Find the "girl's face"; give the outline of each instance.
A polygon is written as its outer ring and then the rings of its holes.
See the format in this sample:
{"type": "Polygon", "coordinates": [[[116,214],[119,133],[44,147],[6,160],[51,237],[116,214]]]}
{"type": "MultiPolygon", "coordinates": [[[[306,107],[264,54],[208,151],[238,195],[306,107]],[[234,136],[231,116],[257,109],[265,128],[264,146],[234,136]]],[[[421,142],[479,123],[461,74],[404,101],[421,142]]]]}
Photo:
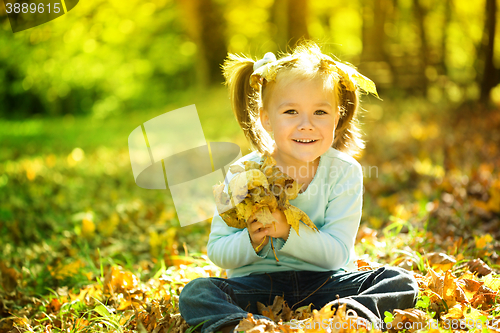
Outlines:
{"type": "Polygon", "coordinates": [[[334,132],[338,119],[337,103],[334,97],[334,93],[325,89],[321,77],[310,80],[294,80],[287,83],[278,82],[268,91],[269,95],[260,116],[262,124],[267,132],[273,132],[277,150],[272,154],[285,165],[302,165],[306,163],[315,161],[332,146],[334,138],[334,132]]]}

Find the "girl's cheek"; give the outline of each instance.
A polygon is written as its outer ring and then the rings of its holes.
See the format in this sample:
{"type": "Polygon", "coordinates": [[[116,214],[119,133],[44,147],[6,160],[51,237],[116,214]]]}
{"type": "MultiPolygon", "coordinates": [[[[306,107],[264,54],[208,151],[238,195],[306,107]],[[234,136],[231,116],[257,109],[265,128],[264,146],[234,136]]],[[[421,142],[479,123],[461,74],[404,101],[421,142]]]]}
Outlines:
{"type": "Polygon", "coordinates": [[[293,128],[298,126],[299,124],[299,122],[297,120],[293,119],[286,119],[281,122],[281,126],[284,128],[293,128]]]}
{"type": "Polygon", "coordinates": [[[318,124],[317,125],[326,129],[334,129],[335,125],[335,123],[334,119],[325,119],[325,120],[318,122],[318,124]]]}

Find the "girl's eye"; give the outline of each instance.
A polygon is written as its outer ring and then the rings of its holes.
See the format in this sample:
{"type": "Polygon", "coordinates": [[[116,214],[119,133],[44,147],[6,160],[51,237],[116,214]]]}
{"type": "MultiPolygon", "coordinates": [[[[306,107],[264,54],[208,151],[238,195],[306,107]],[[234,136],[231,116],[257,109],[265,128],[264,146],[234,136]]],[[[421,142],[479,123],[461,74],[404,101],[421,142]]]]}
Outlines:
{"type": "MultiPolygon", "coordinates": [[[[317,110],[313,113],[317,115],[322,115],[327,114],[327,112],[323,110],[317,110]]],[[[297,114],[297,111],[293,109],[288,110],[284,111],[284,114],[297,114]]]]}

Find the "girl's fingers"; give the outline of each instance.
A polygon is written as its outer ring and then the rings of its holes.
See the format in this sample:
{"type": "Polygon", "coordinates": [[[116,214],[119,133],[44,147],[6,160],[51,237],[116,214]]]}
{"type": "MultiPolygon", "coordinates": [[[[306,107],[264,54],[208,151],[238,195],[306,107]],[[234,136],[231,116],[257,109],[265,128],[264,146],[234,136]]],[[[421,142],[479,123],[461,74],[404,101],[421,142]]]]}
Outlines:
{"type": "Polygon", "coordinates": [[[260,229],[255,230],[253,234],[258,237],[262,236],[263,237],[269,233],[269,229],[267,228],[258,228],[260,229]]]}
{"type": "Polygon", "coordinates": [[[258,220],[249,218],[247,222],[247,227],[253,244],[260,244],[264,242],[264,245],[268,243],[265,241],[265,237],[270,233],[270,226],[268,225],[264,226],[261,222],[258,222],[258,220]]]}
{"type": "Polygon", "coordinates": [[[257,248],[262,249],[262,247],[266,245],[268,243],[269,237],[266,236],[268,235],[263,235],[262,237],[254,238],[252,241],[252,245],[257,251],[257,248]]]}
{"type": "Polygon", "coordinates": [[[268,224],[264,226],[262,223],[255,219],[256,220],[251,220],[249,219],[247,223],[247,227],[250,229],[256,230],[260,228],[264,229],[265,228],[269,228],[273,227],[273,224],[268,224]]]}
{"type": "Polygon", "coordinates": [[[259,229],[263,228],[263,227],[262,223],[261,223],[256,220],[252,222],[251,221],[249,225],[248,226],[249,230],[253,232],[257,231],[259,229]]]}
{"type": "Polygon", "coordinates": [[[269,229],[265,228],[260,228],[251,233],[251,238],[254,243],[258,243],[260,244],[264,238],[268,235],[269,229]]]}

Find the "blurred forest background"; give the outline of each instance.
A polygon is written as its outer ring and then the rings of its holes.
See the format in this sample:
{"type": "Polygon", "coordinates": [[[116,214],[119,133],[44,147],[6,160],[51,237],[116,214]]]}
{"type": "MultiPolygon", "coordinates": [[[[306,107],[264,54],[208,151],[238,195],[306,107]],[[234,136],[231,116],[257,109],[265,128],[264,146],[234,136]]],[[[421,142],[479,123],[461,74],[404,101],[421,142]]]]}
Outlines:
{"type": "MultiPolygon", "coordinates": [[[[96,1],[80,2],[77,10],[50,23],[15,34],[11,32],[5,9],[1,13],[1,55],[0,115],[4,118],[25,119],[34,115],[45,116],[92,114],[99,117],[164,106],[180,92],[219,85],[222,81],[220,66],[228,51],[261,57],[263,53],[287,50],[300,37],[311,38],[324,44],[326,50],[355,65],[375,81],[386,97],[420,95],[434,103],[488,100],[492,89],[499,83],[499,49],[494,53],[494,44],[498,42],[497,5],[495,0],[441,0],[437,2],[425,0],[396,0],[352,1],[347,4],[340,1],[279,0],[242,1],[202,0],[175,1],[171,0],[131,1],[125,6],[119,1],[96,1]]],[[[498,89],[494,93],[495,101],[500,100],[498,89]]]]}
{"type": "MultiPolygon", "coordinates": [[[[61,315],[59,322],[50,320],[53,329],[77,324],[73,311],[61,312],[71,295],[95,280],[105,294],[129,291],[151,278],[167,280],[172,300],[182,286],[193,277],[221,274],[205,258],[209,221],[180,228],[169,191],[144,190],[134,184],[126,140],[131,131],[142,123],[165,112],[196,103],[206,140],[237,142],[245,155],[250,150],[233,116],[219,68],[228,52],[243,53],[258,59],[268,52],[288,51],[301,36],[315,40],[328,52],[353,65],[376,83],[383,102],[368,96],[364,97],[361,121],[368,147],[358,158],[365,169],[365,191],[362,223],[356,251],[371,260],[413,269],[425,253],[440,250],[458,263],[465,258],[482,258],[494,268],[500,264],[500,51],[499,9],[497,0],[376,0],[370,1],[274,0],[127,0],[85,0],[61,18],[33,28],[13,34],[4,8],[0,7],[0,317],[12,319],[0,322],[0,332],[7,327],[50,323],[41,313],[61,315]]],[[[93,317],[113,316],[85,298],[85,306],[75,311],[93,311],[93,317]]],[[[128,311],[131,303],[108,302],[121,311],[128,311]]],[[[125,316],[127,320],[119,325],[137,325],[139,317],[125,316]]],[[[166,313],[176,313],[175,302],[166,313]]]]}

